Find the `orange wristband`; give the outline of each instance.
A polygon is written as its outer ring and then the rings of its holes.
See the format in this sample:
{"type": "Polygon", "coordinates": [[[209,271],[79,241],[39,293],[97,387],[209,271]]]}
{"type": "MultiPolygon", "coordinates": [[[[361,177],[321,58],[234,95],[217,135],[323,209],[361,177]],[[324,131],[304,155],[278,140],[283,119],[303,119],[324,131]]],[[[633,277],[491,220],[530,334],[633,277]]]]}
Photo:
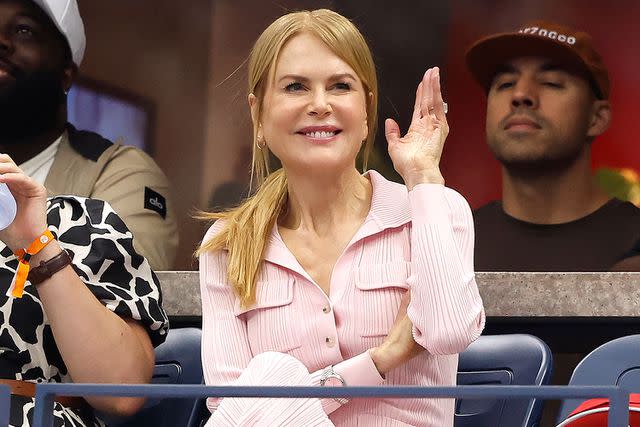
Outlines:
{"type": "Polygon", "coordinates": [[[52,241],[55,240],[55,236],[47,229],[30,244],[28,248],[18,250],[15,254],[19,261],[18,267],[11,284],[5,295],[12,297],[21,298],[23,294],[25,283],[26,283],[30,268],[29,262],[32,256],[38,253],[52,241]]]}

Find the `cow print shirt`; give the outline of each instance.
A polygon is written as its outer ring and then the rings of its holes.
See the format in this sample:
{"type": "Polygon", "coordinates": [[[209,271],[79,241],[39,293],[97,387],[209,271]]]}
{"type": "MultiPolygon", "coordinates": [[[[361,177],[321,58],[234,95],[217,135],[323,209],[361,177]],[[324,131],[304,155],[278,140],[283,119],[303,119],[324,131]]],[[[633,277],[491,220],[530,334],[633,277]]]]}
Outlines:
{"type": "MultiPolygon", "coordinates": [[[[67,250],[72,258],[74,270],[89,289],[102,304],[120,316],[137,320],[146,328],[155,347],[164,341],[168,328],[168,319],[161,306],[161,293],[159,284],[146,259],[133,249],[132,235],[123,222],[106,202],[71,196],[60,196],[48,199],[47,216],[49,228],[58,239],[61,247],[67,250]]],[[[23,380],[35,382],[71,382],[71,378],[56,346],[52,332],[38,295],[37,288],[27,283],[22,298],[10,298],[5,295],[19,263],[7,246],[0,242],[0,378],[23,380]]],[[[54,414],[54,426],[102,426],[102,422],[95,418],[92,411],[75,411],[55,403],[54,414]]],[[[12,395],[10,426],[23,427],[29,426],[33,416],[33,399],[12,395]]]]}

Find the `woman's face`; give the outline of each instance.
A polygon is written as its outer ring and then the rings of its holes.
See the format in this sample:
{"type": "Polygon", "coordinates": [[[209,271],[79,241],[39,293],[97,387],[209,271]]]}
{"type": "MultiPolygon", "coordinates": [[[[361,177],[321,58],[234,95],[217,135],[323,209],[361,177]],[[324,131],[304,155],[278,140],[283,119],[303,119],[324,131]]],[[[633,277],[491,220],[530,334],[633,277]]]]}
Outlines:
{"type": "Polygon", "coordinates": [[[253,116],[260,126],[259,131],[269,148],[280,160],[287,171],[302,173],[336,171],[354,166],[357,154],[368,133],[366,106],[368,96],[361,81],[353,69],[331,51],[319,38],[307,33],[301,33],[291,38],[283,47],[276,65],[273,79],[266,89],[260,118],[256,117],[256,99],[250,95],[253,116]]]}

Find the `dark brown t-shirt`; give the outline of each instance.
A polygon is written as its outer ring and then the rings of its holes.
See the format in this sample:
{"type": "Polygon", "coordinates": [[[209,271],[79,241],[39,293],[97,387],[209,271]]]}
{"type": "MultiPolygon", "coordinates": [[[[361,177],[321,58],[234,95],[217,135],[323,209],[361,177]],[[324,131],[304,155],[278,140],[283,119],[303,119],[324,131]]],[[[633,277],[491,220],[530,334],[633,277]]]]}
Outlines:
{"type": "Polygon", "coordinates": [[[566,223],[553,225],[528,223],[509,216],[503,211],[501,202],[494,201],[476,210],[474,216],[476,237],[475,252],[475,271],[608,271],[617,262],[626,257],[639,254],[634,252],[634,246],[640,239],[640,209],[628,202],[612,199],[596,211],[580,219],[566,223]]]}

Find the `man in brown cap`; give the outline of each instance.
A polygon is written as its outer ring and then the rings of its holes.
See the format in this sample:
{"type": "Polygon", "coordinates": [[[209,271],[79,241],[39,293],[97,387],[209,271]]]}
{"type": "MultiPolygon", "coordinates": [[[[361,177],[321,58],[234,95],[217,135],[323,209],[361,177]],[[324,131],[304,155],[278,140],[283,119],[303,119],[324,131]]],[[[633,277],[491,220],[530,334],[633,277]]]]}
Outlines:
{"type": "MultiPolygon", "coordinates": [[[[614,268],[618,262],[635,254],[633,246],[640,238],[640,210],[630,203],[610,198],[595,182],[591,172],[591,143],[607,129],[611,123],[610,86],[608,72],[589,35],[550,22],[535,22],[513,32],[497,34],[481,39],[472,45],[466,56],[468,68],[487,93],[486,137],[489,148],[502,165],[502,201],[494,201],[478,209],[474,214],[476,230],[475,263],[478,271],[605,271],[614,268]]],[[[631,269],[634,264],[627,259],[623,265],[631,269]]]]}

